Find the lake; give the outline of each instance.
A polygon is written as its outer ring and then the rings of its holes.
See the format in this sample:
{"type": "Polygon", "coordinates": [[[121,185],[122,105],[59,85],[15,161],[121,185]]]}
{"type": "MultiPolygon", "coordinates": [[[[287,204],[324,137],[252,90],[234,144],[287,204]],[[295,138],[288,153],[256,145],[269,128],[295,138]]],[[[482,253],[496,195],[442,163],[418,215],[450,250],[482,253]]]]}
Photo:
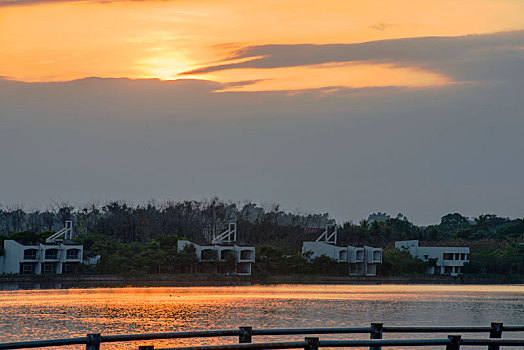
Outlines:
{"type": "MultiPolygon", "coordinates": [[[[4,342],[84,336],[88,333],[119,334],[236,328],[240,326],[251,326],[255,328],[295,328],[368,326],[372,322],[381,322],[390,326],[418,325],[431,326],[489,326],[491,322],[502,322],[506,325],[524,324],[524,286],[434,285],[258,285],[229,287],[139,288],[103,288],[85,289],[0,291],[0,342],[4,342]]],[[[102,344],[102,349],[136,349],[138,345],[153,344],[157,347],[163,347],[196,344],[216,344],[216,339],[185,340],[102,344]]],[[[323,335],[320,339],[366,339],[369,335],[323,335]]],[[[253,341],[276,340],[303,340],[303,336],[285,337],[254,337],[253,341]]],[[[385,334],[384,338],[414,337],[409,335],[395,334],[385,334]]],[[[235,338],[221,338],[225,341],[234,343],[239,340],[235,338]]],[[[467,337],[487,337],[486,333],[473,335],[467,337]]],[[[514,333],[504,337],[518,337],[514,333]]],[[[436,337],[443,338],[447,336],[442,334],[436,337]]]]}

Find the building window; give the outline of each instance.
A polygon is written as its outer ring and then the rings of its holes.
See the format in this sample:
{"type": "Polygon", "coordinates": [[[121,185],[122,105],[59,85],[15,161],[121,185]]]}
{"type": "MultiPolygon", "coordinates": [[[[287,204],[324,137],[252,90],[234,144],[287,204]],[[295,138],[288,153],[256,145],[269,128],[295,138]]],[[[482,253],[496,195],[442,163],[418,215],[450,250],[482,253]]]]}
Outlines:
{"type": "Polygon", "coordinates": [[[209,261],[213,261],[216,260],[217,254],[218,253],[214,250],[210,249],[205,249],[201,251],[201,260],[209,261]]]}
{"type": "Polygon", "coordinates": [[[37,250],[35,249],[26,249],[28,250],[24,250],[24,260],[36,260],[37,258],[37,250]]]}
{"type": "Polygon", "coordinates": [[[230,250],[223,250],[219,253],[221,253],[221,260],[233,260],[235,259],[235,255],[234,251],[230,250]]]}
{"type": "Polygon", "coordinates": [[[79,249],[68,249],[66,253],[66,258],[69,259],[78,259],[79,257],[79,249]]]}
{"type": "Polygon", "coordinates": [[[443,253],[443,260],[453,260],[453,254],[451,253],[443,253]]]}
{"type": "Polygon", "coordinates": [[[374,251],[373,254],[373,261],[380,261],[381,259],[381,252],[379,251],[374,251]]]}
{"type": "Polygon", "coordinates": [[[58,250],[56,249],[49,249],[45,251],[45,259],[58,259],[58,250]]]}
{"type": "Polygon", "coordinates": [[[35,273],[35,269],[36,265],[35,263],[21,263],[20,266],[20,273],[23,274],[30,274],[35,273]]]}
{"type": "MultiPolygon", "coordinates": [[[[240,253],[240,258],[243,260],[251,260],[253,259],[253,255],[251,250],[242,250],[240,253]]],[[[340,259],[343,260],[347,260],[347,251],[341,251],[340,254],[340,259]]]]}
{"type": "Polygon", "coordinates": [[[42,271],[41,271],[43,274],[48,273],[55,273],[55,264],[51,263],[45,263],[43,264],[42,265],[42,271]]]}
{"type": "Polygon", "coordinates": [[[63,265],[63,273],[74,273],[76,272],[77,264],[75,263],[66,263],[64,264],[63,265]]]}
{"type": "Polygon", "coordinates": [[[360,251],[362,250],[356,252],[356,261],[364,261],[364,251],[360,251]]]}
{"type": "Polygon", "coordinates": [[[444,271],[446,275],[447,274],[451,274],[453,271],[453,267],[451,266],[446,266],[444,271]]]}
{"type": "Polygon", "coordinates": [[[465,260],[465,255],[466,254],[462,253],[460,255],[460,260],[465,260]]]}

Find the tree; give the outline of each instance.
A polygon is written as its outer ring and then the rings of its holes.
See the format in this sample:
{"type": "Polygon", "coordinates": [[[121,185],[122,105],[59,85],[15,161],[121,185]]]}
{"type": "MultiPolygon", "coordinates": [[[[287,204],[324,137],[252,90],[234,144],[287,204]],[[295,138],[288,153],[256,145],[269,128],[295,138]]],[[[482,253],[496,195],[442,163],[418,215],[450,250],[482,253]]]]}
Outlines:
{"type": "Polygon", "coordinates": [[[392,218],[386,213],[378,212],[377,213],[373,213],[369,215],[367,221],[370,222],[378,221],[379,222],[384,222],[392,218]]]}
{"type": "Polygon", "coordinates": [[[198,264],[198,259],[196,253],[196,248],[191,244],[186,244],[183,248],[183,250],[177,253],[174,257],[174,266],[177,267],[179,272],[188,272],[188,266],[189,268],[189,272],[193,273],[195,271],[194,267],[198,264]]]}
{"type": "Polygon", "coordinates": [[[378,267],[380,274],[387,275],[401,275],[424,274],[427,264],[422,261],[422,260],[412,257],[408,252],[399,250],[394,248],[384,248],[383,251],[383,260],[382,264],[378,267]]]}
{"type": "Polygon", "coordinates": [[[446,232],[453,232],[457,230],[458,229],[466,228],[470,226],[469,220],[465,217],[458,213],[451,213],[453,214],[448,214],[442,217],[441,220],[439,227],[442,230],[446,232]]]}

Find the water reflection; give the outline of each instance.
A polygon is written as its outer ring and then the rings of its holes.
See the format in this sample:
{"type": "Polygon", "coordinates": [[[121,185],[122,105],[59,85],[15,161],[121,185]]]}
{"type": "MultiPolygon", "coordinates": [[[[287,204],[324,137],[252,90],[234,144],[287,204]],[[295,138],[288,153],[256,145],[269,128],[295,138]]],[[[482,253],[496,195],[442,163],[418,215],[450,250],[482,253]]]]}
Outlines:
{"type": "MultiPolygon", "coordinates": [[[[280,285],[275,286],[163,288],[133,288],[0,291],[0,342],[83,336],[88,333],[119,334],[234,328],[245,325],[261,328],[335,327],[366,326],[373,322],[383,322],[389,325],[487,325],[492,321],[514,324],[524,324],[524,286],[429,286],[367,285],[363,286],[347,285],[318,286],[314,285],[280,285]]],[[[177,346],[193,344],[216,344],[216,339],[149,341],[156,347],[177,346]]],[[[124,349],[137,348],[138,343],[103,344],[103,349],[124,349]]],[[[299,340],[303,336],[294,336],[289,338],[275,337],[256,337],[255,341],[292,339],[299,340]]],[[[343,339],[349,336],[325,335],[322,339],[343,339]]],[[[411,336],[399,334],[386,337],[402,338],[411,336]]],[[[225,337],[225,341],[235,343],[238,339],[225,337]]],[[[367,335],[351,335],[352,338],[367,338],[367,335]]]]}

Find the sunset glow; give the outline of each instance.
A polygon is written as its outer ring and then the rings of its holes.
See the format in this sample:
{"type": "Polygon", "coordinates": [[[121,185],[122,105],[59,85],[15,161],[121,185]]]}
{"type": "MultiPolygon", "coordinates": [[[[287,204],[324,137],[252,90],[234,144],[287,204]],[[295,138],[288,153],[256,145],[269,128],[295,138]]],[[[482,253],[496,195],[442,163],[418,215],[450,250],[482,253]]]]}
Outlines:
{"type": "MultiPolygon", "coordinates": [[[[157,78],[164,80],[178,79],[180,73],[229,60],[237,50],[250,46],[269,44],[300,44],[359,43],[386,39],[431,36],[454,36],[521,29],[524,18],[524,3],[517,1],[404,1],[338,2],[293,1],[243,2],[230,0],[225,2],[205,1],[122,1],[102,2],[80,1],[76,2],[60,1],[37,3],[23,3],[0,7],[0,75],[10,79],[30,82],[51,81],[65,81],[89,77],[157,78]]],[[[296,67],[277,67],[270,69],[234,69],[183,78],[209,79],[224,84],[242,81],[257,81],[248,85],[235,85],[223,90],[234,91],[295,90],[336,86],[351,87],[390,86],[434,86],[451,83],[453,79],[435,71],[425,71],[419,67],[398,67],[385,63],[363,62],[359,64],[331,64],[296,67]]]]}
{"type": "Polygon", "coordinates": [[[214,74],[209,74],[208,79],[216,81],[238,81],[245,80],[253,82],[245,85],[226,87],[224,91],[259,91],[313,89],[317,88],[340,87],[361,88],[375,86],[395,86],[418,87],[443,85],[450,82],[446,78],[430,72],[422,72],[407,68],[397,68],[378,64],[374,65],[360,64],[325,64],[321,65],[288,68],[262,69],[233,69],[214,74]]]}
{"type": "Polygon", "coordinates": [[[495,347],[524,343],[511,334],[520,326],[524,309],[524,162],[520,161],[524,147],[524,0],[0,0],[0,349],[44,345],[20,341],[56,339],[69,350],[79,345],[106,350],[167,349],[236,344],[260,347],[286,346],[307,348],[336,346],[397,347],[477,345],[495,347]],[[382,339],[372,339],[398,326],[412,326],[382,339]],[[420,327],[453,327],[435,329],[421,337],[420,327]],[[209,333],[186,331],[227,330],[209,333]]]}
{"type": "MultiPolygon", "coordinates": [[[[32,340],[53,337],[73,338],[85,336],[88,331],[101,333],[105,336],[119,334],[164,333],[176,331],[193,331],[231,329],[247,324],[256,329],[360,327],[369,326],[371,317],[378,317],[386,324],[396,326],[417,325],[422,323],[434,326],[444,323],[449,314],[449,306],[464,307],[464,311],[445,324],[458,326],[479,319],[474,325],[486,325],[485,317],[503,317],[510,324],[518,323],[523,286],[433,285],[375,285],[267,285],[215,287],[192,287],[104,288],[57,290],[38,290],[0,291],[0,303],[3,312],[0,316],[0,320],[11,323],[0,336],[0,340],[7,342],[32,340]],[[35,326],[35,319],[42,320],[35,326]],[[428,322],[428,314],[433,315],[428,322]]],[[[196,338],[162,339],[147,340],[157,348],[188,346],[233,344],[238,341],[238,337],[200,337],[196,338]]],[[[105,342],[102,347],[110,350],[125,349],[136,349],[141,342],[105,342]]],[[[256,335],[256,343],[283,341],[291,341],[293,336],[272,336],[256,335]]],[[[347,340],[348,334],[322,334],[323,338],[337,340],[347,340]]],[[[353,340],[370,338],[367,334],[350,334],[353,340]]],[[[420,334],[409,334],[404,337],[421,338],[420,334]]],[[[71,345],[63,349],[76,349],[71,345]]]]}

